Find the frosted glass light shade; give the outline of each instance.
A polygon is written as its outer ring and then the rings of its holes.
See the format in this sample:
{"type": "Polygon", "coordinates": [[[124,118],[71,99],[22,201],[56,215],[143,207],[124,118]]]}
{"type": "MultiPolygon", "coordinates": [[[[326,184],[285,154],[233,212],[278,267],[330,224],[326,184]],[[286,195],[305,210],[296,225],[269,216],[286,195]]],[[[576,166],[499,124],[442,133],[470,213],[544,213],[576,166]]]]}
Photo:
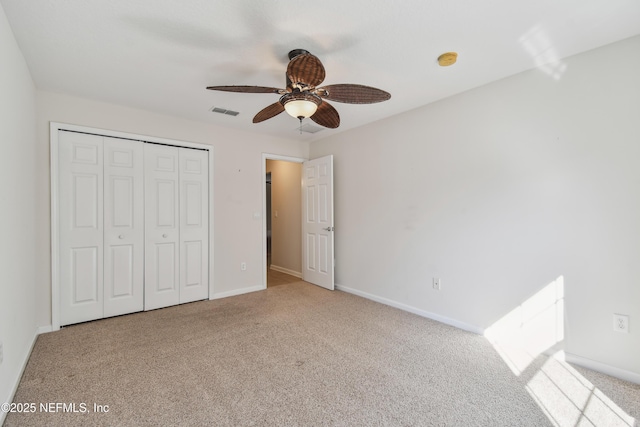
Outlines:
{"type": "Polygon", "coordinates": [[[308,100],[303,99],[301,100],[293,100],[288,102],[283,106],[288,114],[295,118],[301,118],[299,117],[307,118],[313,115],[316,111],[318,107],[316,103],[308,100]]]}

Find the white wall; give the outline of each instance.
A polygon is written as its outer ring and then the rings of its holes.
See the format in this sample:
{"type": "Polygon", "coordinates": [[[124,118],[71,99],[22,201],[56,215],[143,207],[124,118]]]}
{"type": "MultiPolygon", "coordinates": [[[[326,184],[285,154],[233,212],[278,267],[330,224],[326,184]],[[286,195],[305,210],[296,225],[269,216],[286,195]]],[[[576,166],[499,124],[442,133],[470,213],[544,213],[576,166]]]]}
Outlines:
{"type": "Polygon", "coordinates": [[[271,205],[272,215],[272,233],[271,262],[274,267],[279,267],[302,275],[302,207],[301,192],[302,164],[298,163],[276,160],[267,160],[270,168],[272,181],[271,193],[272,197],[271,205]],[[277,210],[278,216],[274,216],[277,210]]]}
{"type": "Polygon", "coordinates": [[[565,70],[558,81],[541,69],[526,72],[377,123],[311,144],[311,157],[335,154],[336,282],[345,287],[484,329],[558,277],[565,277],[565,346],[566,352],[639,375],[640,371],[640,78],[640,36],[564,60],[565,70]],[[631,334],[614,333],[612,329],[612,313],[631,315],[631,334]],[[434,291],[431,283],[434,276],[442,278],[442,291],[434,291]]]}
{"type": "MultiPolygon", "coordinates": [[[[10,401],[35,338],[37,329],[36,292],[45,281],[48,272],[40,269],[40,265],[45,264],[49,254],[46,238],[42,237],[42,231],[38,225],[48,214],[47,206],[48,202],[47,194],[41,194],[42,182],[47,178],[42,166],[46,164],[47,150],[41,151],[37,144],[35,127],[36,107],[36,91],[29,71],[5,16],[4,9],[0,6],[0,142],[2,149],[0,160],[0,268],[0,340],[3,344],[4,361],[0,366],[0,403],[10,401]]],[[[0,411],[0,425],[6,415],[0,411]]]]}
{"type": "MultiPolygon", "coordinates": [[[[262,190],[264,183],[262,172],[262,153],[266,152],[289,156],[308,157],[308,143],[292,142],[265,137],[257,133],[249,133],[226,129],[210,124],[161,115],[145,111],[63,95],[39,91],[37,97],[38,115],[37,120],[39,148],[48,151],[50,121],[59,122],[172,139],[214,145],[214,291],[217,296],[224,296],[262,287],[262,219],[253,216],[262,212],[262,190]],[[247,262],[247,271],[240,271],[241,262],[247,262]]],[[[40,325],[48,325],[51,321],[50,283],[43,283],[38,292],[44,296],[39,303],[40,325]]]]}

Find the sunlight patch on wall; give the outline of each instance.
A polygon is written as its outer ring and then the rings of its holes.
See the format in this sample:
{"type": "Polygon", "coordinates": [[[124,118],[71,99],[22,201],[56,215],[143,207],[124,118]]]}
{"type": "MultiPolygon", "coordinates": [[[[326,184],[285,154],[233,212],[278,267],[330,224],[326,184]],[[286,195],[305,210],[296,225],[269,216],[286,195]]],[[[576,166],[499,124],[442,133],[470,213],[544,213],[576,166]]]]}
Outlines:
{"type": "Polygon", "coordinates": [[[561,61],[555,48],[548,34],[539,26],[535,26],[523,35],[519,40],[524,49],[529,53],[534,60],[535,66],[542,71],[556,80],[560,80],[567,68],[567,64],[561,61]]]}
{"type": "Polygon", "coordinates": [[[531,363],[538,356],[564,339],[564,278],[560,276],[495,323],[485,331],[485,336],[492,344],[496,350],[514,373],[519,376],[531,363]]]}
{"type": "Polygon", "coordinates": [[[527,384],[526,389],[554,425],[564,427],[585,426],[630,427],[635,426],[635,419],[627,414],[610,399],[573,368],[565,362],[563,353],[559,352],[554,357],[550,357],[542,367],[527,384]]]}

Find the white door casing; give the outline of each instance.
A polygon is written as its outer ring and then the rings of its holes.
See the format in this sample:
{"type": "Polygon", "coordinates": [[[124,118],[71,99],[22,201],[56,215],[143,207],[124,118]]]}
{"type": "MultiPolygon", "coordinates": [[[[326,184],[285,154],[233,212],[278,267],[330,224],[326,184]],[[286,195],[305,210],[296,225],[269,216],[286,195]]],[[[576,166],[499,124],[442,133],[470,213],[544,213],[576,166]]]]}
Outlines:
{"type": "Polygon", "coordinates": [[[143,142],[105,137],[104,142],[104,318],[144,310],[144,197],[143,142]]]}
{"type": "Polygon", "coordinates": [[[180,299],[179,294],[179,247],[180,243],[179,228],[179,148],[153,144],[144,144],[145,184],[145,296],[144,310],[148,310],[178,304],[180,299]]]}
{"type": "Polygon", "coordinates": [[[334,289],[334,238],[333,207],[333,155],[304,162],[303,167],[303,253],[303,280],[331,290],[334,289]]]}
{"type": "Polygon", "coordinates": [[[180,225],[179,233],[180,237],[180,279],[179,302],[184,303],[208,298],[208,233],[208,180],[208,153],[202,150],[179,148],[179,157],[180,209],[179,211],[180,225]]]}
{"type": "Polygon", "coordinates": [[[97,319],[103,316],[103,137],[69,132],[59,132],[59,186],[60,190],[58,203],[60,236],[59,243],[60,321],[62,325],[97,319]]]}

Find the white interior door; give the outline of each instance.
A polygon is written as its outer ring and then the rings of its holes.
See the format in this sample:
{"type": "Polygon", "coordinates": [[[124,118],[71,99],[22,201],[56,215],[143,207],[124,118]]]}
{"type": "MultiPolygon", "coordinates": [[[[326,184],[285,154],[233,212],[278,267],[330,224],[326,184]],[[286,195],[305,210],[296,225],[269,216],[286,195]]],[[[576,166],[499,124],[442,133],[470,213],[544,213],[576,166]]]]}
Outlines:
{"type": "Polygon", "coordinates": [[[208,298],[208,261],[209,257],[208,248],[209,243],[208,214],[208,153],[203,150],[180,148],[179,153],[180,210],[179,214],[180,220],[180,303],[184,303],[208,298]]]}
{"type": "Polygon", "coordinates": [[[104,317],[114,316],[143,310],[144,306],[144,223],[143,142],[105,137],[104,142],[104,317]]]}
{"type": "Polygon", "coordinates": [[[179,148],[154,144],[144,144],[145,184],[145,296],[144,310],[149,310],[179,304],[179,246],[180,242],[179,229],[179,175],[178,171],[179,159],[179,148]]]}
{"type": "Polygon", "coordinates": [[[103,137],[80,133],[59,131],[59,229],[60,233],[59,248],[60,320],[60,324],[64,325],[97,319],[103,317],[103,147],[103,137]]]}
{"type": "Polygon", "coordinates": [[[333,192],[333,155],[303,162],[303,280],[331,290],[334,290],[334,257],[333,192]]]}

